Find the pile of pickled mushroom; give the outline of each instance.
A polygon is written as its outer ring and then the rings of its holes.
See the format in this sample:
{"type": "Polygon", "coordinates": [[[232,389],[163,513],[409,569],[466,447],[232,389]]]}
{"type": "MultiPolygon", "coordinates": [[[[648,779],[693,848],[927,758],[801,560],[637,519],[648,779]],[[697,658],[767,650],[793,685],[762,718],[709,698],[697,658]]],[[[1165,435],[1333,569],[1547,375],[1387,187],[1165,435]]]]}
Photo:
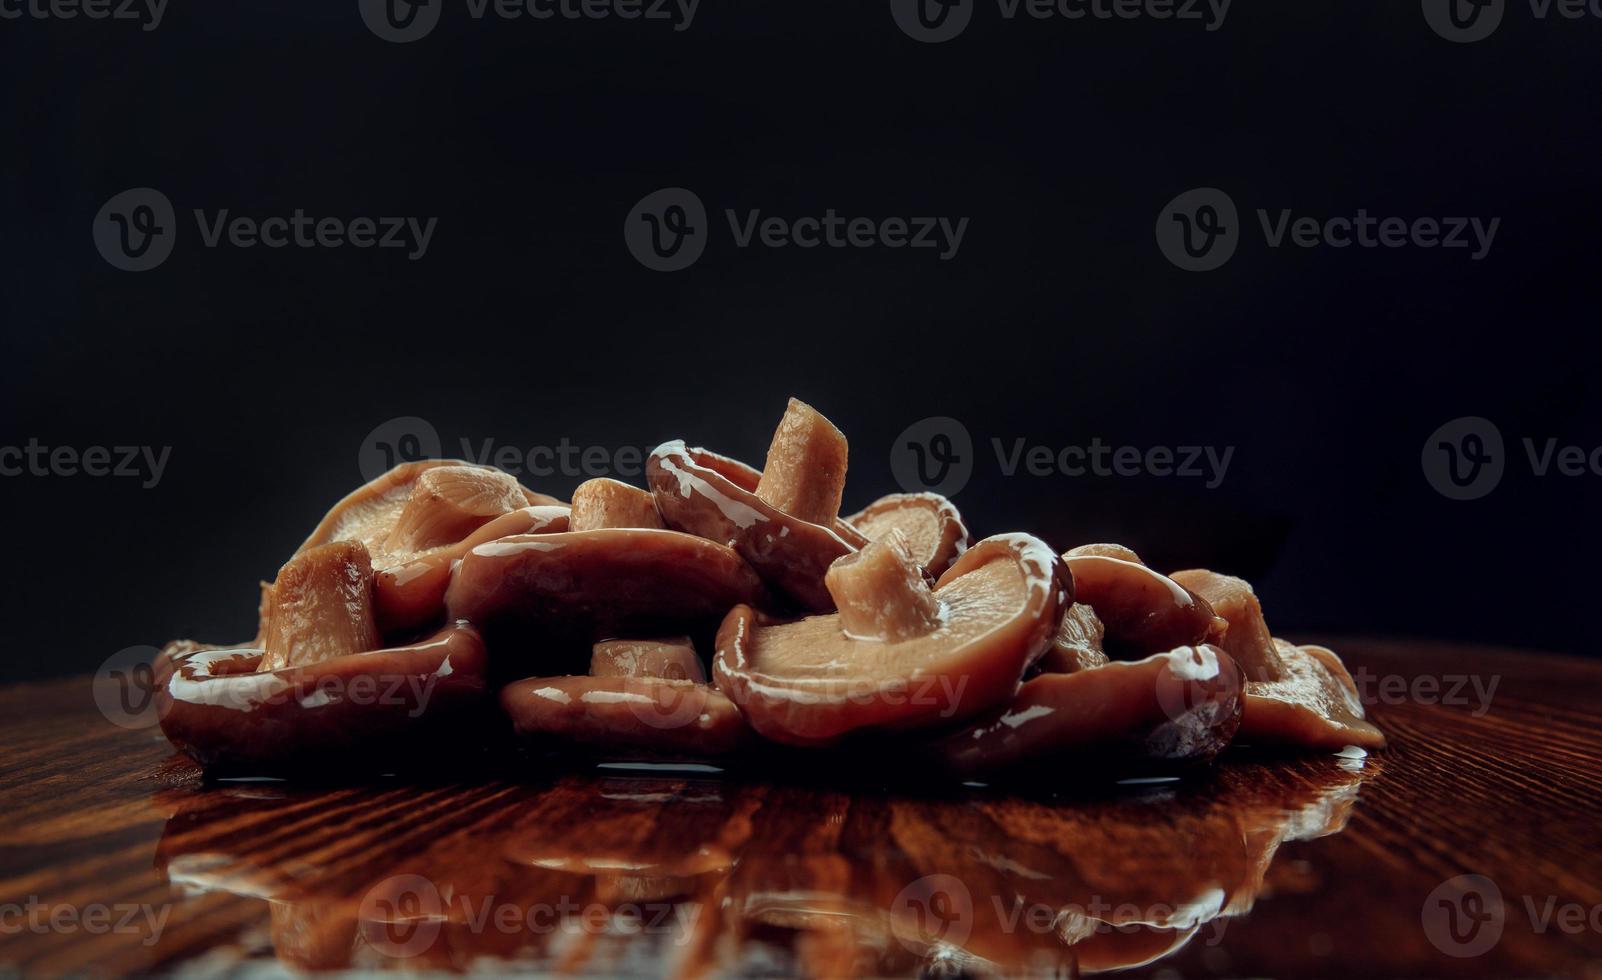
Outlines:
{"type": "Polygon", "coordinates": [[[257,636],[244,645],[169,644],[158,661],[158,711],[168,740],[206,767],[273,770],[357,756],[376,763],[424,748],[512,746],[589,758],[738,764],[783,751],[895,751],[898,764],[963,780],[996,778],[1054,760],[1178,764],[1206,763],[1232,743],[1324,750],[1382,747],[1385,737],[1366,719],[1351,676],[1332,651],[1274,638],[1249,583],[1203,568],[1162,574],[1120,544],[1084,544],[1061,553],[1028,533],[1000,533],[975,542],[953,502],[934,493],[889,495],[843,517],[847,438],[814,408],[791,399],[761,469],[676,440],[650,454],[643,487],[603,478],[581,483],[568,503],[532,490],[495,468],[444,459],[402,464],[339,501],[261,592],[257,636]]]}

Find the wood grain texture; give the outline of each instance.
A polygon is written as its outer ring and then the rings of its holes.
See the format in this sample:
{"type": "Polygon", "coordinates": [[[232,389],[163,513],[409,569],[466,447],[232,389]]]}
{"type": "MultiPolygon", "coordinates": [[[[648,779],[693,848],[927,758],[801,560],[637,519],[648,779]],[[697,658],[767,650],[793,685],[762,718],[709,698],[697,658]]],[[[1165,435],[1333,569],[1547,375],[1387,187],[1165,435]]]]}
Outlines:
{"type": "Polygon", "coordinates": [[[8,818],[0,846],[0,972],[45,975],[224,970],[257,962],[296,968],[508,969],[609,975],[899,975],[1002,972],[1070,975],[1129,967],[1132,975],[1410,977],[1602,976],[1602,664],[1445,644],[1335,643],[1358,671],[1392,747],[1367,758],[1233,756],[1215,770],[1178,782],[1086,788],[1070,769],[1043,772],[1029,794],[869,787],[816,775],[763,782],[702,773],[597,770],[496,779],[461,773],[333,787],[255,781],[208,784],[155,733],[107,725],[84,679],[0,690],[0,795],[8,818]],[[1487,710],[1459,676],[1497,684],[1487,710]]]}

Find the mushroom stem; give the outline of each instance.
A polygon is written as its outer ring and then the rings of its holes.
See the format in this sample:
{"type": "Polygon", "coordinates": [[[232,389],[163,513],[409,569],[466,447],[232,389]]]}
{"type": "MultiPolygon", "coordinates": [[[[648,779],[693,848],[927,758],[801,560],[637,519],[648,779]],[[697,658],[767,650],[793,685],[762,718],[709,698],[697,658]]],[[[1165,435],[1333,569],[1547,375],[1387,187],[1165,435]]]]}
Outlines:
{"type": "Polygon", "coordinates": [[[313,664],[350,654],[377,650],[382,644],[373,613],[374,573],[367,548],[359,542],[341,541],[308,549],[290,560],[280,571],[273,586],[264,592],[263,656],[258,669],[265,671],[313,664]]]}
{"type": "Polygon", "coordinates": [[[838,606],[841,629],[851,638],[894,643],[929,634],[941,625],[940,605],[911,555],[905,536],[898,530],[893,530],[857,553],[840,558],[831,565],[825,577],[825,584],[838,606]]]}
{"type": "Polygon", "coordinates": [[[574,490],[569,526],[570,531],[583,531],[608,528],[664,528],[651,492],[615,480],[598,477],[582,483],[574,490]]]}
{"type": "Polygon", "coordinates": [[[848,446],[845,436],[818,411],[793,397],[772,439],[763,471],[755,491],[756,496],[776,509],[811,523],[829,527],[839,513],[847,467],[848,446]]]}

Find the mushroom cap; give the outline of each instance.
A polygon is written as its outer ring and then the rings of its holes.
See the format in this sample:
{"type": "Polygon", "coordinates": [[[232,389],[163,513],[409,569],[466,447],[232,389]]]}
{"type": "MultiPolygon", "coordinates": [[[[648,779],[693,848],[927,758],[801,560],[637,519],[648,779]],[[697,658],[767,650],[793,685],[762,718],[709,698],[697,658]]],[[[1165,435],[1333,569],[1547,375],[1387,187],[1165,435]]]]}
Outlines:
{"type": "Polygon", "coordinates": [[[236,648],[198,651],[173,660],[170,676],[156,699],[162,730],[174,746],[206,766],[279,768],[358,753],[402,759],[414,736],[438,730],[444,719],[462,716],[482,702],[487,693],[485,645],[476,629],[457,623],[423,643],[343,656],[305,666],[258,673],[263,651],[236,648]]]}
{"type": "Polygon", "coordinates": [[[479,525],[522,506],[561,505],[563,501],[527,489],[502,470],[461,460],[439,459],[400,464],[348,494],[332,507],[296,552],[338,540],[362,541],[372,555],[375,568],[385,569],[415,558],[429,550],[412,548],[396,541],[394,548],[389,538],[420,479],[428,472],[443,467],[458,467],[481,472],[490,479],[505,484],[510,494],[504,507],[494,500],[479,501],[481,513],[479,525]]]}
{"type": "Polygon", "coordinates": [[[1069,673],[1045,673],[1025,682],[1009,704],[980,721],[940,739],[929,748],[946,770],[963,777],[985,776],[1038,764],[1046,767],[1059,757],[1110,752],[1114,757],[1188,762],[1210,760],[1232,740],[1242,716],[1243,677],[1229,654],[1213,646],[1182,647],[1137,661],[1114,662],[1069,673]]]}
{"type": "Polygon", "coordinates": [[[899,529],[905,536],[914,559],[928,575],[939,576],[971,545],[971,535],[955,505],[944,496],[930,492],[893,494],[880,498],[863,510],[845,520],[871,541],[899,529]]]}
{"type": "Polygon", "coordinates": [[[1144,564],[1106,555],[1069,552],[1063,557],[1074,578],[1077,601],[1089,605],[1104,625],[1106,652],[1115,659],[1128,659],[1221,639],[1227,626],[1204,599],[1144,564]]]}
{"type": "Polygon", "coordinates": [[[555,656],[564,656],[573,647],[583,647],[580,662],[586,663],[592,643],[609,637],[708,633],[730,608],[742,604],[768,605],[768,595],[760,578],[734,550],[707,539],[670,530],[613,528],[576,532],[511,536],[476,546],[464,555],[452,576],[445,598],[449,616],[483,626],[499,651],[513,645],[508,639],[554,648],[555,656]]]}
{"type": "Polygon", "coordinates": [[[1058,557],[1041,541],[1023,534],[990,537],[965,553],[938,581],[933,595],[941,602],[942,623],[930,633],[898,642],[859,641],[843,633],[838,613],[770,625],[748,606],[732,610],[718,633],[714,683],[741,708],[756,731],[773,740],[800,745],[826,744],[854,732],[876,729],[900,730],[949,724],[996,706],[1014,695],[1025,668],[1050,645],[1065,609],[1073,602],[1073,584],[1058,557]]]}
{"type": "Polygon", "coordinates": [[[689,681],[650,677],[565,677],[527,678],[510,684],[501,692],[500,702],[519,735],[526,737],[552,736],[564,745],[579,744],[604,754],[626,757],[719,758],[740,750],[750,733],[738,709],[723,695],[707,685],[689,681]]]}
{"type": "Polygon", "coordinates": [[[824,575],[832,561],[867,543],[856,530],[847,532],[861,541],[855,544],[840,533],[843,521],[827,527],[807,522],[775,509],[754,494],[756,471],[734,461],[675,440],[657,447],[647,462],[647,481],[665,523],[668,527],[730,546],[780,592],[807,611],[832,611],[834,604],[824,584],[824,575]]]}
{"type": "Polygon", "coordinates": [[[1286,745],[1315,750],[1338,750],[1349,745],[1372,749],[1385,747],[1386,737],[1374,724],[1366,720],[1362,703],[1350,674],[1334,652],[1325,647],[1310,645],[1299,646],[1275,637],[1278,656],[1282,664],[1282,677],[1271,682],[1247,681],[1245,703],[1239,737],[1244,743],[1286,745]]]}
{"type": "Polygon", "coordinates": [[[514,535],[559,533],[568,530],[569,507],[562,505],[537,505],[522,508],[494,519],[454,545],[436,549],[416,559],[378,572],[374,580],[374,610],[380,628],[387,634],[421,628],[444,617],[446,593],[454,565],[469,551],[480,544],[514,535]]]}

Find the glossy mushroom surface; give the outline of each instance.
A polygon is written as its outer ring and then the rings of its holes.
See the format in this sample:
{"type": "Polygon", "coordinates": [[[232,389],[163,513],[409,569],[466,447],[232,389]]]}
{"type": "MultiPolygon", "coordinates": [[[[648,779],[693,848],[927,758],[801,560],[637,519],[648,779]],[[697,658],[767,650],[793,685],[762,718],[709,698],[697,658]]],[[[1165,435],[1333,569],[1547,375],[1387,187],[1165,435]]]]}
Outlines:
{"type": "Polygon", "coordinates": [[[1089,604],[1075,601],[1064,616],[1052,646],[1039,661],[1038,667],[1042,672],[1069,673],[1101,666],[1110,662],[1105,650],[1105,627],[1089,604]]]}
{"type": "Polygon", "coordinates": [[[783,512],[729,478],[726,458],[687,447],[681,440],[663,444],[652,453],[647,464],[647,479],[664,521],[671,528],[727,546],[737,552],[771,585],[805,610],[828,611],[835,607],[822,581],[830,563],[856,549],[836,532],[834,522],[827,526],[812,523],[783,512]]]}
{"type": "Polygon", "coordinates": [[[707,683],[706,672],[689,636],[651,639],[614,639],[596,643],[593,648],[589,674],[594,677],[650,677],[707,683]]]}
{"type": "Polygon", "coordinates": [[[944,496],[926,492],[894,494],[880,498],[861,511],[847,518],[847,522],[870,540],[875,540],[895,529],[905,536],[917,564],[928,574],[938,577],[971,545],[971,535],[954,504],[944,496]]]}
{"type": "Polygon", "coordinates": [[[527,506],[562,504],[561,500],[523,488],[516,479],[498,469],[457,460],[430,460],[401,464],[338,501],[297,551],[342,540],[362,542],[372,556],[374,567],[381,570],[402,564],[433,548],[454,543],[495,518],[527,506]]]}
{"type": "Polygon", "coordinates": [[[490,521],[456,544],[436,549],[418,558],[379,572],[375,578],[374,597],[375,612],[380,629],[389,634],[423,628],[445,617],[445,596],[455,564],[471,550],[481,544],[516,535],[564,533],[569,527],[569,508],[563,504],[524,507],[490,521]]]}
{"type": "Polygon", "coordinates": [[[741,750],[749,734],[745,720],[729,700],[711,687],[691,681],[649,677],[564,677],[527,678],[505,686],[499,700],[519,736],[560,745],[579,745],[599,754],[664,758],[720,758],[741,750]]]}
{"type": "Polygon", "coordinates": [[[1215,646],[1183,647],[1138,661],[1113,662],[1072,673],[1044,673],[1024,683],[1010,703],[986,718],[935,742],[930,750],[945,770],[965,778],[986,777],[1068,757],[1091,758],[1096,755],[1133,760],[1206,761],[1230,743],[1242,716],[1242,677],[1231,657],[1215,646]]]}
{"type": "Polygon", "coordinates": [[[734,550],[707,539],[667,529],[610,529],[507,537],[472,548],[457,566],[445,596],[450,617],[479,624],[506,658],[524,660],[523,667],[577,667],[569,663],[552,664],[549,658],[566,656],[576,645],[587,655],[592,644],[608,637],[709,633],[730,608],[742,604],[767,605],[767,592],[758,576],[734,550]]]}
{"type": "Polygon", "coordinates": [[[938,621],[930,631],[897,642],[855,638],[844,629],[840,613],[812,616],[794,622],[769,624],[748,606],[733,610],[719,631],[713,672],[715,684],[744,711],[753,728],[772,740],[799,745],[826,744],[853,733],[875,730],[902,730],[951,724],[1008,701],[1025,669],[1049,644],[1074,593],[1060,561],[1040,540],[1024,535],[1004,535],[987,539],[968,551],[942,576],[931,594],[939,607],[938,621]]]}
{"type": "Polygon", "coordinates": [[[347,655],[307,665],[262,671],[262,650],[223,649],[194,652],[175,659],[166,686],[156,692],[161,728],[173,745],[204,765],[274,771],[348,757],[358,751],[371,760],[399,759],[427,733],[443,733],[451,721],[465,721],[483,702],[487,694],[485,645],[477,631],[460,623],[419,644],[347,655]]]}
{"type": "Polygon", "coordinates": [[[1356,686],[1344,665],[1332,651],[1322,646],[1298,646],[1272,636],[1253,588],[1243,579],[1197,568],[1175,573],[1174,579],[1203,597],[1229,622],[1223,645],[1242,666],[1247,680],[1245,709],[1239,736],[1245,742],[1334,750],[1349,745],[1375,749],[1386,744],[1383,734],[1367,720],[1356,686]]]}
{"type": "Polygon", "coordinates": [[[1136,561],[1104,554],[1070,552],[1063,557],[1074,577],[1076,601],[1089,605],[1105,628],[1105,652],[1114,659],[1136,659],[1184,646],[1214,641],[1223,636],[1226,623],[1217,616],[1206,601],[1169,578],[1136,561]]]}

